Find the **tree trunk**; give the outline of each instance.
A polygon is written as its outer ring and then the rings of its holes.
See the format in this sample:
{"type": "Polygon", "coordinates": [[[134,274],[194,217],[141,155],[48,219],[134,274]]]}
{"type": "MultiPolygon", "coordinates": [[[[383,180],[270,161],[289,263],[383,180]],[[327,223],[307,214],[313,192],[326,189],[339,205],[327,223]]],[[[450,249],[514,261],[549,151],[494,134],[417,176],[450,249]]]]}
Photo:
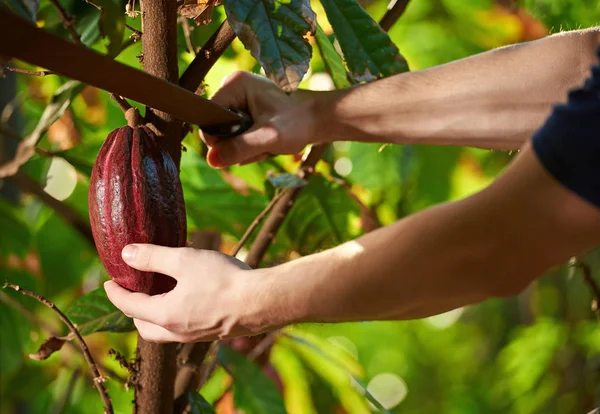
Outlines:
{"type": "MultiPolygon", "coordinates": [[[[138,414],[171,414],[173,410],[174,380],[176,371],[176,344],[158,344],[148,343],[138,336],[138,345],[137,354],[139,362],[138,367],[139,373],[135,391],[135,409],[138,414]]],[[[171,0],[143,0],[142,5],[142,23],[143,65],[145,71],[174,83],[178,83],[177,36],[177,15],[176,2],[171,0]]],[[[181,135],[181,123],[177,121],[169,114],[147,108],[145,116],[145,120],[158,136],[162,138],[175,163],[179,166],[181,155],[180,139],[181,135]]]]}

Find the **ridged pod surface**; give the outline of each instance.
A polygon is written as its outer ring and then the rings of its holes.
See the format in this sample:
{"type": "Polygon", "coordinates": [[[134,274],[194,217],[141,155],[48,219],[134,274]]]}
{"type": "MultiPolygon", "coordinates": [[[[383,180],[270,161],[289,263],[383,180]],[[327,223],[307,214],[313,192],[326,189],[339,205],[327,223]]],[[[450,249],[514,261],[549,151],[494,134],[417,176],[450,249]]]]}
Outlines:
{"type": "Polygon", "coordinates": [[[121,258],[121,251],[125,245],[133,243],[149,243],[177,248],[186,244],[186,215],[182,189],[177,168],[172,158],[162,146],[153,132],[146,126],[129,127],[125,126],[112,131],[102,145],[92,171],[88,196],[89,206],[89,214],[93,236],[100,258],[110,277],[120,285],[132,291],[146,293],[151,295],[163,293],[172,289],[177,284],[173,278],[159,273],[139,271],[128,266],[121,258]]]}

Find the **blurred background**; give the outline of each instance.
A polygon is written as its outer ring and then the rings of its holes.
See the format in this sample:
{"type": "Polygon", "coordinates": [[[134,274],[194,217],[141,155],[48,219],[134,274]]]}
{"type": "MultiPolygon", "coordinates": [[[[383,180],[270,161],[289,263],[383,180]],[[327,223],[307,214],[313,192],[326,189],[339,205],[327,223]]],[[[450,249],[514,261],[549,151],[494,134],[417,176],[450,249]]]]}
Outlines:
{"type": "MultiPolygon", "coordinates": [[[[566,264],[550,272],[516,298],[490,301],[419,321],[298,326],[289,331],[319,345],[335,358],[329,359],[288,339],[276,342],[269,361],[283,382],[286,407],[290,413],[364,413],[372,407],[357,400],[362,391],[346,375],[349,371],[386,408],[395,413],[516,413],[585,413],[600,404],[600,327],[591,306],[592,295],[580,271],[566,264]]],[[[37,153],[22,169],[27,178],[0,181],[0,277],[51,298],[59,307],[67,307],[79,296],[99,286],[107,277],[93,246],[39,197],[42,192],[65,203],[87,220],[87,194],[89,174],[98,149],[110,131],[125,124],[122,113],[106,93],[87,86],[73,95],[70,108],[44,133],[37,153]]],[[[333,181],[317,177],[308,187],[288,219],[263,265],[270,265],[338,244],[367,231],[378,223],[384,225],[437,203],[462,198],[487,186],[515,154],[466,148],[418,146],[386,146],[345,142],[332,145],[317,169],[333,181]]],[[[536,39],[559,31],[600,25],[600,3],[590,0],[412,0],[401,20],[388,32],[413,70],[427,68],[504,45],[536,39]]],[[[54,314],[28,298],[6,291],[0,293],[0,412],[5,413],[101,413],[100,401],[87,376],[87,368],[78,350],[67,346],[44,362],[28,358],[51,331],[66,332],[54,314]]],[[[197,129],[185,139],[182,170],[191,242],[202,230],[220,234],[221,250],[228,253],[274,192],[265,174],[295,172],[299,160],[284,155],[258,164],[215,172],[205,164],[197,129]]],[[[50,99],[62,88],[70,88],[69,80],[56,76],[41,77],[7,72],[0,82],[1,120],[24,137],[32,133],[50,99]]],[[[225,76],[238,69],[260,73],[260,67],[237,39],[207,76],[204,93],[211,96],[225,76]]],[[[122,376],[126,374],[106,351],[114,347],[130,358],[135,348],[136,334],[97,333],[86,338],[94,356],[122,376]]],[[[83,1],[63,2],[74,16],[84,43],[104,53],[112,46],[99,36],[99,14],[83,1]]],[[[334,88],[316,46],[311,68],[300,87],[321,90],[334,88]]],[[[58,14],[49,1],[41,0],[38,18],[48,30],[65,34],[58,14]]],[[[131,393],[115,380],[106,382],[118,413],[130,412],[131,393]]],[[[224,19],[223,8],[216,7],[211,24],[194,28],[190,38],[200,46],[224,19]]],[[[141,44],[129,41],[115,59],[138,68],[141,44]]],[[[377,21],[386,11],[386,0],[364,0],[360,2],[377,21]]],[[[596,278],[600,277],[600,254],[593,252],[583,258],[596,278]]],[[[107,0],[102,4],[109,13],[123,14],[126,2],[107,0]]],[[[180,71],[193,60],[181,35],[180,71]]],[[[1,158],[10,158],[17,141],[3,137],[1,158]]],[[[313,4],[325,33],[331,31],[317,2],[313,4]]],[[[126,43],[131,33],[121,23],[116,29],[126,43]]],[[[140,19],[127,18],[126,23],[139,29],[140,19]]]]}

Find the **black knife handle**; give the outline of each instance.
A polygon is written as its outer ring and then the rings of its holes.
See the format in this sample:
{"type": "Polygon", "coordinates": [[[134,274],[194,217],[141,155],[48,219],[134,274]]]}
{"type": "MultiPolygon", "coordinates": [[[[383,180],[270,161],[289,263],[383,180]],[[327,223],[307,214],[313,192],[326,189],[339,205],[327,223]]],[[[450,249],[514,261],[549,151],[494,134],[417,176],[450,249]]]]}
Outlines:
{"type": "Polygon", "coordinates": [[[209,126],[201,128],[203,132],[223,139],[233,137],[238,135],[246,131],[253,125],[253,121],[251,117],[247,112],[237,109],[233,109],[229,108],[228,110],[235,113],[241,117],[240,121],[233,123],[209,126]]]}

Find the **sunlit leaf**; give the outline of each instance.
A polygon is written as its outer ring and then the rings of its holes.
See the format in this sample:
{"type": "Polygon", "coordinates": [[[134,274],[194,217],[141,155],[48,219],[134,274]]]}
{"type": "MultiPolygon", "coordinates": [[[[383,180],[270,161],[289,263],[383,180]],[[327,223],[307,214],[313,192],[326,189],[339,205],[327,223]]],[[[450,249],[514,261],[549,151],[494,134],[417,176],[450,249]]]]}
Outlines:
{"type": "Polygon", "coordinates": [[[384,191],[391,188],[399,186],[402,182],[404,163],[404,147],[399,145],[387,145],[382,148],[382,144],[372,143],[351,142],[348,156],[352,162],[352,169],[347,177],[352,183],[356,183],[372,191],[384,191]]]}
{"type": "Polygon", "coordinates": [[[215,411],[211,404],[206,401],[203,396],[198,393],[191,392],[187,394],[190,407],[190,414],[214,414],[215,411]]]}
{"type": "Polygon", "coordinates": [[[279,377],[284,385],[286,410],[290,414],[312,414],[318,412],[315,407],[312,398],[310,387],[310,377],[302,362],[298,356],[291,348],[276,341],[274,344],[270,354],[270,361],[277,371],[279,377]]]}
{"type": "Polygon", "coordinates": [[[332,43],[319,25],[317,28],[315,35],[315,39],[328,72],[331,76],[334,84],[336,88],[341,89],[348,87],[351,85],[348,79],[347,71],[342,58],[335,49],[332,43]]]}
{"type": "Polygon", "coordinates": [[[309,62],[312,55],[312,49],[305,35],[315,33],[316,17],[311,8],[309,0],[291,0],[287,1],[273,0],[223,0],[229,23],[234,31],[245,46],[259,62],[265,71],[266,75],[284,90],[289,91],[296,89],[309,67],[309,62]]]}
{"type": "Polygon", "coordinates": [[[283,400],[275,385],[261,370],[255,363],[239,352],[223,345],[219,350],[218,357],[220,362],[232,376],[234,380],[234,399],[236,408],[243,410],[248,414],[260,414],[264,413],[275,414],[285,414],[286,412],[283,400]]]}
{"type": "Polygon", "coordinates": [[[65,313],[73,323],[77,325],[78,329],[82,335],[88,335],[93,333],[102,331],[121,332],[127,332],[135,329],[132,320],[125,315],[109,301],[103,288],[97,288],[76,299],[65,312],[65,313]]]}
{"type": "Polygon", "coordinates": [[[329,21],[331,23],[349,69],[354,79],[358,81],[368,81],[398,73],[404,72],[409,69],[405,59],[401,56],[397,48],[389,37],[364,9],[354,0],[321,0],[329,21]]]}
{"type": "MultiPolygon", "coordinates": [[[[281,338],[281,343],[286,344],[296,351],[309,367],[331,385],[344,407],[351,413],[365,413],[370,412],[367,401],[377,407],[378,412],[389,413],[367,390],[366,386],[358,377],[363,374],[357,370],[357,362],[348,364],[348,356],[342,356],[342,351],[314,336],[294,331],[294,334],[289,334],[281,338]]],[[[358,366],[361,372],[363,369],[358,366]]]]}

